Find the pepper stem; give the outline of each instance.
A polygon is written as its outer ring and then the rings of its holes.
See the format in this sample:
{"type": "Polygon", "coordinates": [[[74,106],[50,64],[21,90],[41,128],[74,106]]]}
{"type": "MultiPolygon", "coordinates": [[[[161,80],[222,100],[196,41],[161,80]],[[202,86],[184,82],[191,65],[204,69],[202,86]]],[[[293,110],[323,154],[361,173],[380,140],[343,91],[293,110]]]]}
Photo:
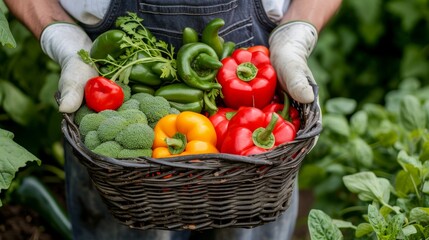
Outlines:
{"type": "Polygon", "coordinates": [[[278,119],[278,115],[274,113],[273,113],[270,121],[266,128],[261,127],[256,129],[253,133],[252,136],[253,143],[257,146],[265,149],[269,149],[273,147],[275,143],[275,137],[273,133],[273,131],[278,119]]]}
{"type": "Polygon", "coordinates": [[[291,119],[290,115],[289,114],[290,103],[288,95],[284,92],[283,91],[284,96],[284,100],[283,107],[282,111],[280,112],[280,116],[284,118],[283,119],[290,121],[291,119]]]}
{"type": "Polygon", "coordinates": [[[245,62],[238,65],[236,70],[236,74],[239,79],[247,82],[253,80],[256,76],[258,72],[258,70],[256,66],[253,63],[249,62],[245,62]]]}
{"type": "Polygon", "coordinates": [[[168,147],[170,154],[178,154],[182,153],[185,149],[186,147],[187,139],[185,135],[179,132],[177,132],[170,138],[165,138],[165,141],[168,147]]]}

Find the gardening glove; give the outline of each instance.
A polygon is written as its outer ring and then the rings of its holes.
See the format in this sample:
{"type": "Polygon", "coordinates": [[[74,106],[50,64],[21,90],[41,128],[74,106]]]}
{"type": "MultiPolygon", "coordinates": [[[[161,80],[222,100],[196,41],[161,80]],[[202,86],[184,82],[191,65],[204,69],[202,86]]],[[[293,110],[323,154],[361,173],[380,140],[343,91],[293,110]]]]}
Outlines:
{"type": "Polygon", "coordinates": [[[97,71],[92,67],[82,61],[77,52],[82,49],[83,49],[89,52],[92,45],[92,41],[84,31],[77,25],[69,23],[55,23],[46,27],[42,32],[40,40],[42,51],[61,66],[61,74],[58,87],[61,95],[59,101],[59,112],[71,113],[76,111],[82,103],[84,95],[84,88],[87,81],[91,78],[98,75],[97,71]]]}
{"type": "Polygon", "coordinates": [[[318,36],[316,28],[312,25],[306,22],[298,21],[294,21],[280,25],[274,29],[269,38],[271,62],[275,69],[282,89],[288,93],[292,98],[301,103],[312,103],[315,99],[313,89],[310,84],[316,84],[313,76],[307,64],[307,60],[316,44],[318,36]]]}

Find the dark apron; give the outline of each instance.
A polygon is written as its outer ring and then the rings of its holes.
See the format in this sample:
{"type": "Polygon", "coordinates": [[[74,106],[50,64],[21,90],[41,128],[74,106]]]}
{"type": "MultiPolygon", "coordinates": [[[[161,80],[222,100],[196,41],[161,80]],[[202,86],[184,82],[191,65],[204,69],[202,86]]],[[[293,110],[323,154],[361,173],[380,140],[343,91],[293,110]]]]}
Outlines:
{"type": "Polygon", "coordinates": [[[123,16],[130,12],[138,13],[139,17],[143,19],[143,25],[148,29],[159,39],[172,44],[178,49],[182,40],[182,30],[186,27],[191,27],[201,33],[205,25],[211,20],[215,18],[221,18],[225,21],[225,25],[219,30],[219,35],[227,41],[232,41],[236,43],[238,47],[247,47],[260,44],[268,46],[268,36],[276,24],[269,19],[263,7],[261,0],[245,1],[247,0],[188,0],[176,1],[172,0],[162,1],[153,0],[145,1],[130,1],[113,0],[104,18],[99,24],[93,25],[82,25],[92,39],[107,30],[115,27],[115,21],[118,16],[123,16]]]}

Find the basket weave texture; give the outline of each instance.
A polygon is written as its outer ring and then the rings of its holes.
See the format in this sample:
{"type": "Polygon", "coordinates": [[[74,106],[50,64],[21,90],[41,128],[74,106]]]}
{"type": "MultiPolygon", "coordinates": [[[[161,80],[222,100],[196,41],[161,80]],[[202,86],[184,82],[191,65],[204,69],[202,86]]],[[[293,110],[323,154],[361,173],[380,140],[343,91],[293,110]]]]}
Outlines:
{"type": "MultiPolygon", "coordinates": [[[[289,207],[296,177],[302,161],[314,145],[321,131],[321,115],[317,100],[311,104],[302,104],[292,101],[293,106],[297,108],[301,117],[301,127],[294,141],[281,145],[265,153],[251,156],[242,156],[227,154],[206,154],[182,156],[165,159],[156,159],[145,157],[130,159],[116,159],[98,155],[87,149],[81,140],[78,127],[73,120],[73,114],[64,114],[61,128],[67,141],[72,145],[74,154],[86,168],[98,192],[114,217],[123,224],[136,229],[162,229],[175,230],[196,229],[200,230],[233,227],[252,228],[275,220],[289,207]]],[[[314,86],[316,96],[318,87],[314,86]]]]}

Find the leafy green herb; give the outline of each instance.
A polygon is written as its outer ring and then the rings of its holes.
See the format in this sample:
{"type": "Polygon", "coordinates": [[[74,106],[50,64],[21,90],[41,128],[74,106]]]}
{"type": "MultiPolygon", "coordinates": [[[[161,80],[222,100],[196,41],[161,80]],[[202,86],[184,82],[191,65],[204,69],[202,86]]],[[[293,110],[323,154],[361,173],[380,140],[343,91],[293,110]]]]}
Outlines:
{"type": "Polygon", "coordinates": [[[81,49],[78,54],[84,62],[91,65],[103,76],[111,76],[110,79],[114,81],[118,80],[128,85],[128,78],[132,67],[137,64],[158,62],[162,64],[161,72],[162,70],[161,78],[177,79],[176,68],[176,61],[174,57],[175,51],[174,46],[156,38],[143,24],[143,19],[139,18],[136,13],[129,12],[128,15],[124,16],[118,17],[116,21],[116,25],[127,34],[123,38],[120,47],[126,49],[125,53],[116,59],[110,57],[106,59],[95,59],[91,57],[88,51],[81,49]],[[143,53],[148,57],[140,58],[137,57],[139,53],[143,53]],[[103,66],[103,72],[100,66],[103,66]]]}

